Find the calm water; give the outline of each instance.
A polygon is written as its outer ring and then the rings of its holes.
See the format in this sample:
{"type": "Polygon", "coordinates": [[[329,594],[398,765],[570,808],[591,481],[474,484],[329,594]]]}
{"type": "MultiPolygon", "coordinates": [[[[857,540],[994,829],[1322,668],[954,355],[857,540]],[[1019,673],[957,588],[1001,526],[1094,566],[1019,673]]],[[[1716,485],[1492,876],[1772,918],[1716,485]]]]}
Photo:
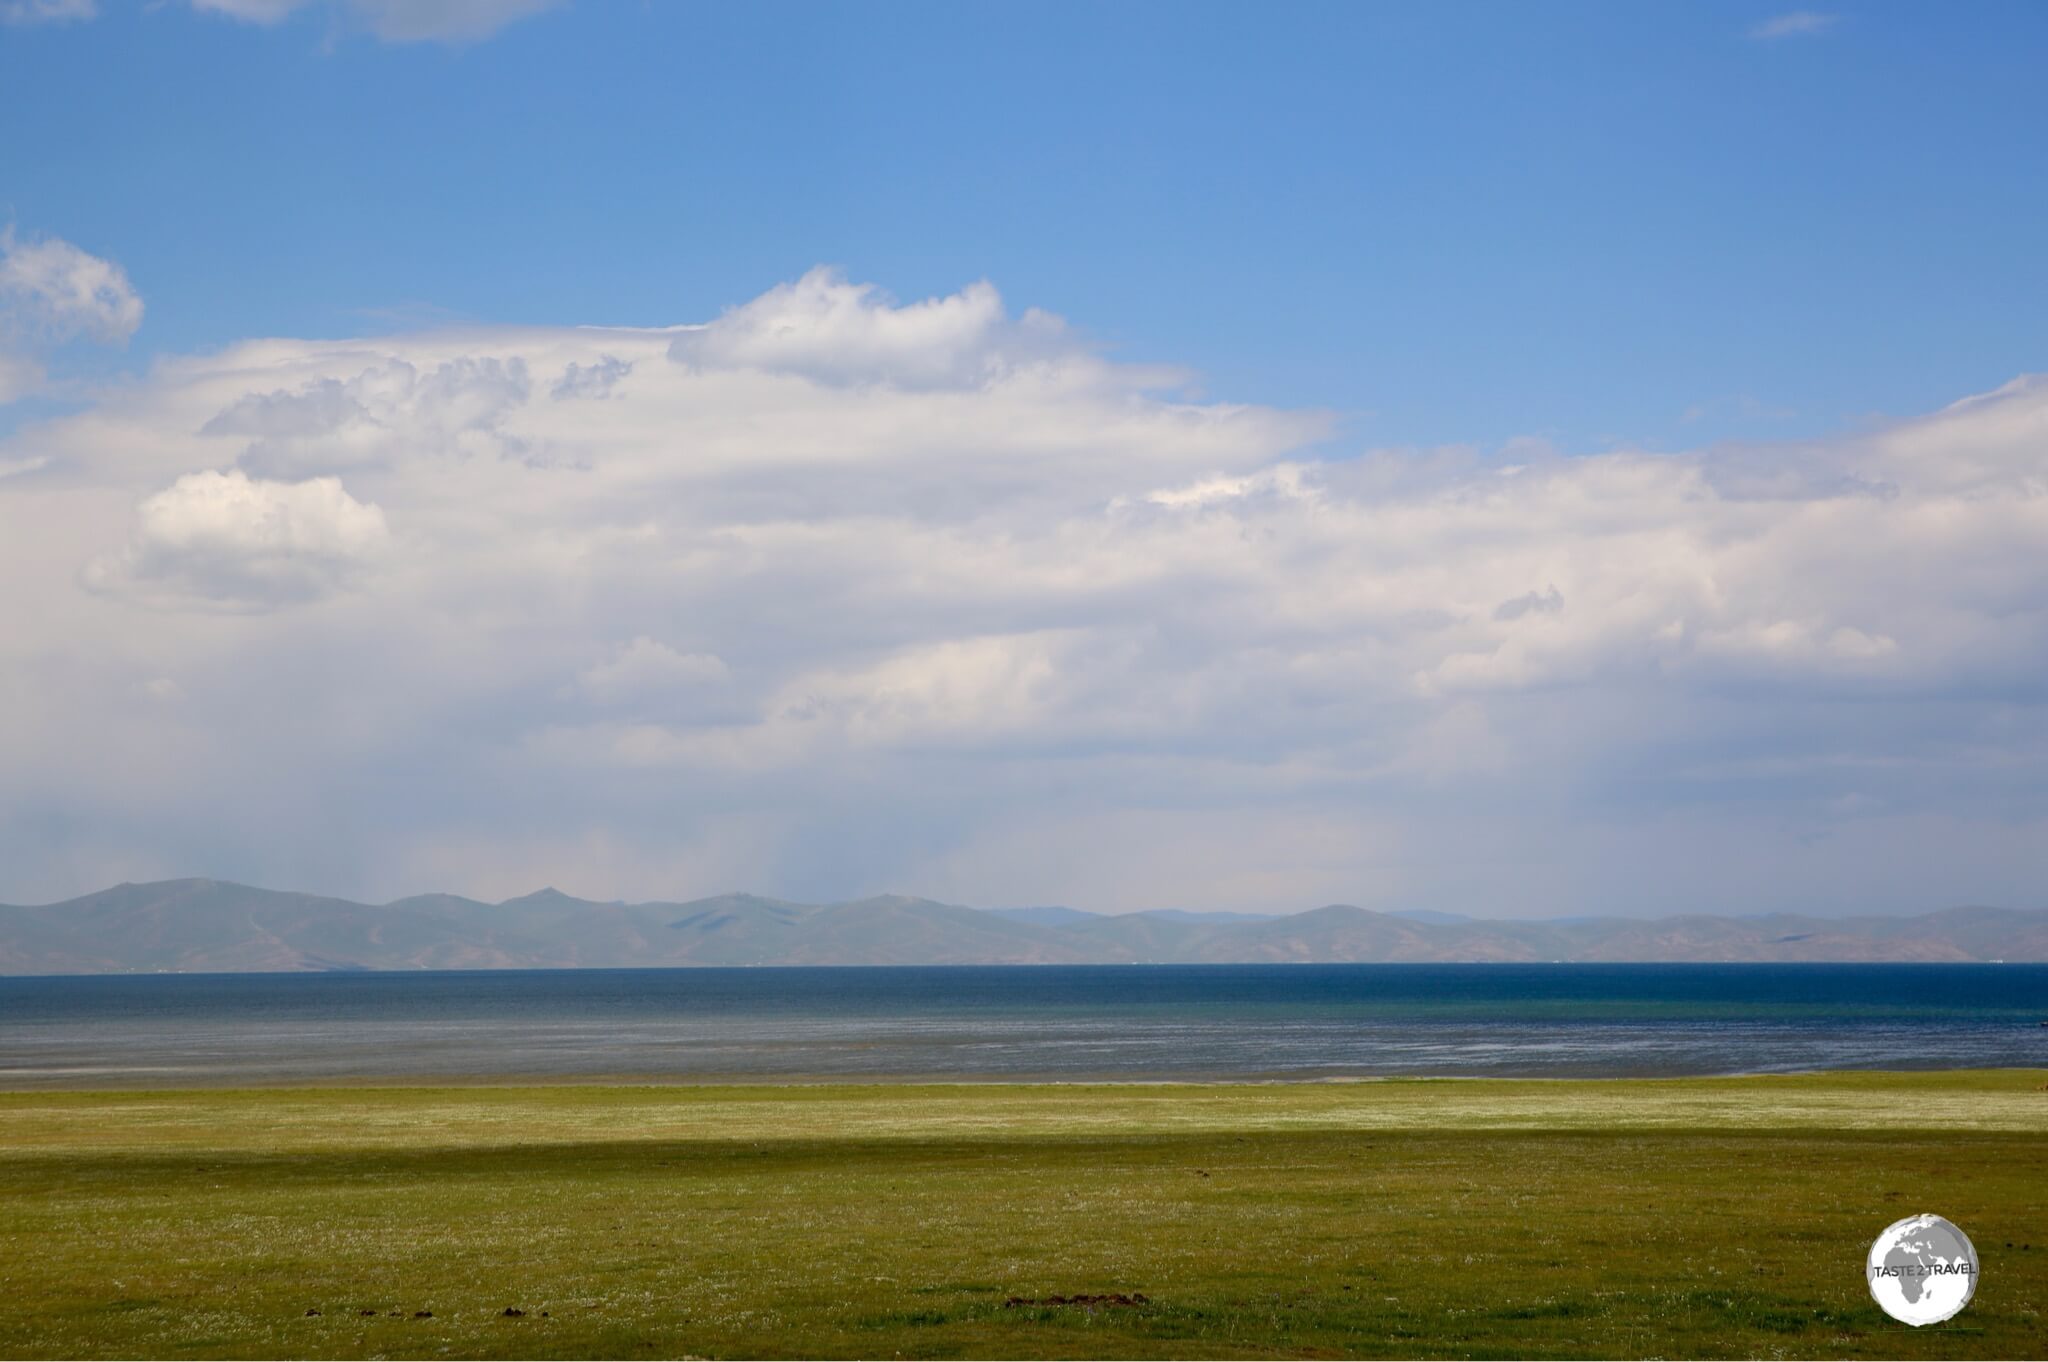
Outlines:
{"type": "Polygon", "coordinates": [[[0,1087],[122,1086],[403,1077],[885,1078],[1313,1078],[1399,1074],[1580,1076],[1726,1073],[1834,1068],[2048,1066],[2048,965],[1338,965],[634,970],[0,978],[0,1087]]]}

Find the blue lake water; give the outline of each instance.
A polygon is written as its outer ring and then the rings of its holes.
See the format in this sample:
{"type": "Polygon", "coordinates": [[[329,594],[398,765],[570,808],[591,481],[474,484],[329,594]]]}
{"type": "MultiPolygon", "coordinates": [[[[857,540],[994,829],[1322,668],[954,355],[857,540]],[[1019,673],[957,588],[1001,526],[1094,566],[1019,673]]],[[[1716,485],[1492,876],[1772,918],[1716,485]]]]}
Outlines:
{"type": "Polygon", "coordinates": [[[699,969],[0,978],[0,1087],[146,1086],[394,1079],[636,1078],[657,1081],[836,1079],[1303,1079],[1401,1075],[1627,1076],[1781,1072],[1822,1068],[2048,1067],[2048,965],[1329,965],[699,969]]]}

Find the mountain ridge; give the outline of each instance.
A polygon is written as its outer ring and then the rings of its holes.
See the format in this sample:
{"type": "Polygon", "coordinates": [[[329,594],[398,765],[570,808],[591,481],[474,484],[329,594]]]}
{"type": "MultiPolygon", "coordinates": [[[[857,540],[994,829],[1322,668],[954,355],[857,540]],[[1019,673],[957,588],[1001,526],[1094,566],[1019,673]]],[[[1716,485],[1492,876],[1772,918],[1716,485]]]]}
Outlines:
{"type": "Polygon", "coordinates": [[[1340,903],[1274,917],[1170,910],[1112,915],[1061,908],[986,910],[894,893],[830,904],[805,904],[737,892],[686,901],[591,901],[548,888],[493,904],[448,893],[419,894],[377,904],[206,879],[183,879],[117,886],[45,906],[0,906],[0,975],[786,965],[875,965],[1827,961],[1862,962],[2048,961],[2048,911],[1962,906],[1907,917],[1685,914],[1655,919],[1584,917],[1546,920],[1492,920],[1423,911],[1382,912],[1340,903]]]}

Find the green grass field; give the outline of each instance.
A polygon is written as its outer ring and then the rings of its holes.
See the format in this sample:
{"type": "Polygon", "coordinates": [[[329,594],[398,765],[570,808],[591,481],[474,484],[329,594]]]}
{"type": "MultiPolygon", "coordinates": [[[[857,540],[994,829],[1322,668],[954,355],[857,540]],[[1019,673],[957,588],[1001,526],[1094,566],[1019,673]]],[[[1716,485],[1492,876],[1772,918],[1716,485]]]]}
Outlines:
{"type": "Polygon", "coordinates": [[[0,1353],[9,1356],[1698,1356],[2043,1357],[2048,1340],[2048,1073],[2012,1072],[1593,1082],[1478,1080],[1299,1085],[410,1088],[0,1094],[0,1353]],[[1975,1239],[1984,1270],[1973,1305],[1949,1324],[1917,1331],[1889,1322],[1867,1296],[1862,1258],[1878,1229],[1919,1210],[1947,1215],[1975,1239]],[[1052,1297],[1121,1295],[1142,1303],[1045,1304],[1052,1297]]]}

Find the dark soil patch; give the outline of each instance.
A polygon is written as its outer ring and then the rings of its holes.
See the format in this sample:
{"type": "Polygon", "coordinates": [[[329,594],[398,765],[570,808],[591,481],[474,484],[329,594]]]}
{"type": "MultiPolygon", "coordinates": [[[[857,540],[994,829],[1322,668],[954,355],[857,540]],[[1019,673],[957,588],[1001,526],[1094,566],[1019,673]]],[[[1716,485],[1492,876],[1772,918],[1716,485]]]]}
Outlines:
{"type": "Polygon", "coordinates": [[[1054,1295],[1042,1298],[1009,1297],[1004,1304],[1005,1308],[1024,1308],[1078,1306],[1092,1310],[1098,1308],[1131,1308],[1149,1304],[1149,1298],[1141,1293],[1054,1295]]]}

